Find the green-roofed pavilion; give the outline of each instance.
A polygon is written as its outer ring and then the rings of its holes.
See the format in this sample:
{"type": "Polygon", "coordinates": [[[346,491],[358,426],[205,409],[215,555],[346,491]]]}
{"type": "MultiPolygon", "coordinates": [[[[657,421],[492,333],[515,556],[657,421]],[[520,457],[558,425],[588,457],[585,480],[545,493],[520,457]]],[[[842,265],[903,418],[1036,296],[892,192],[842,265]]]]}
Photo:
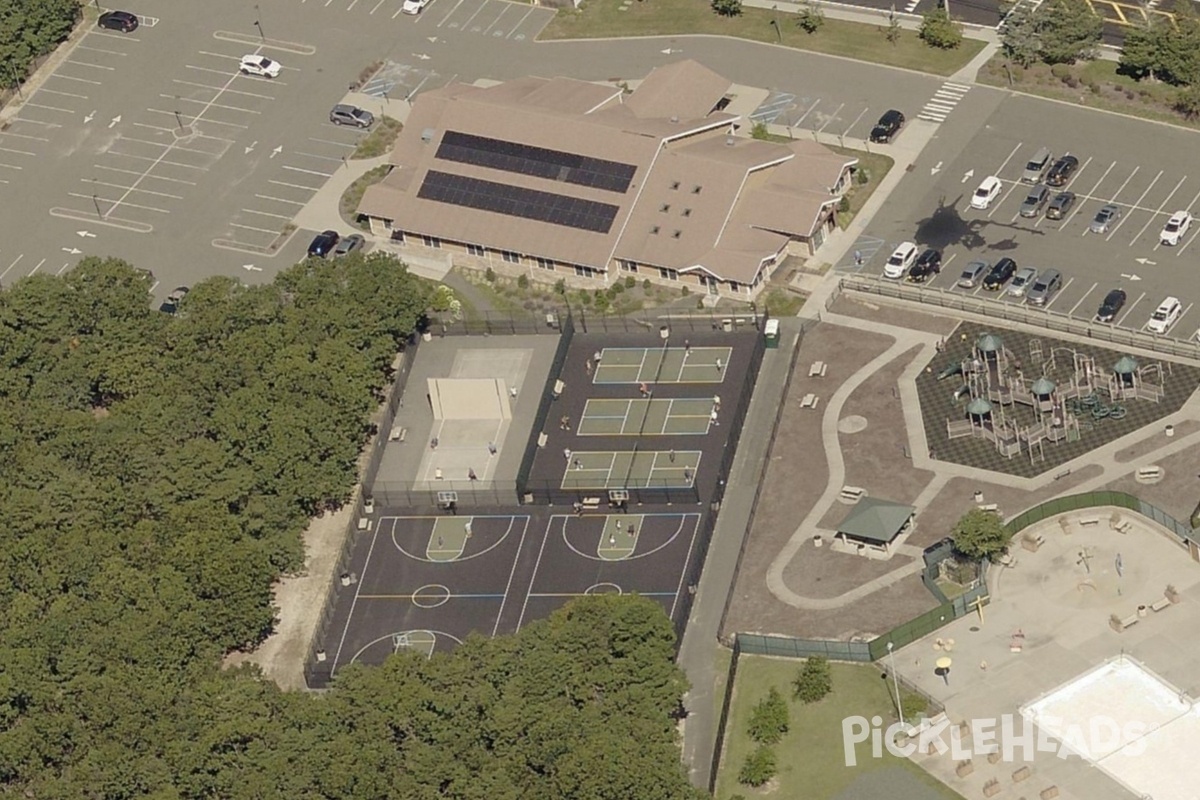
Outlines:
{"type": "Polygon", "coordinates": [[[847,546],[860,552],[871,551],[870,555],[890,555],[893,541],[911,527],[915,511],[915,507],[883,499],[862,497],[837,528],[837,536],[847,546]]]}

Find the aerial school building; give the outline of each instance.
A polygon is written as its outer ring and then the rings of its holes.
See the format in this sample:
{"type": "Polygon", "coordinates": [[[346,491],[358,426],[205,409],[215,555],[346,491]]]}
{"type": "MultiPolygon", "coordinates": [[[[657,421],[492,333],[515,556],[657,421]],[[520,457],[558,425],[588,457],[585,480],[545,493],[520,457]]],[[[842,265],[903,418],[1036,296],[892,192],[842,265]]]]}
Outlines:
{"type": "Polygon", "coordinates": [[[731,82],[689,59],[654,70],[634,89],[563,78],[527,77],[485,87],[455,83],[419,95],[391,155],[389,175],[366,191],[358,209],[376,233],[415,249],[448,255],[455,265],[550,281],[565,278],[570,285],[598,288],[630,277],[699,292],[752,301],[786,255],[812,256],[835,224],[835,210],[858,160],[839,155],[813,141],[766,142],[734,134],[742,117],[729,111],[731,82]]]}

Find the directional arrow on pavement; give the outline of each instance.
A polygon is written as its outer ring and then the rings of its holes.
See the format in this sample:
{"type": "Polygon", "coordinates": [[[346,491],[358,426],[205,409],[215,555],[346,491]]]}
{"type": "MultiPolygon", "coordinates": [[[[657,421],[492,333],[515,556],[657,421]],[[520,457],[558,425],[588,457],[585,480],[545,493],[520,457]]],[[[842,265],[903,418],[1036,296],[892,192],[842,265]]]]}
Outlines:
{"type": "Polygon", "coordinates": [[[242,268],[248,271],[252,271],[261,272],[263,269],[252,264],[245,264],[242,268]]]}
{"type": "Polygon", "coordinates": [[[415,54],[414,52],[413,56],[420,60],[428,60],[432,57],[426,54],[415,54]]]}
{"type": "Polygon", "coordinates": [[[97,111],[94,110],[84,117],[84,123],[90,123],[95,117],[97,111]]]}
{"type": "Polygon", "coordinates": [[[668,48],[661,51],[660,52],[667,55],[682,52],[681,50],[677,49],[668,48]]]}
{"type": "Polygon", "coordinates": [[[73,248],[62,247],[61,250],[70,254],[79,254],[83,252],[77,248],[73,248]]]}
{"type": "Polygon", "coordinates": [[[962,183],[966,183],[968,181],[972,178],[974,174],[974,170],[973,169],[966,172],[963,177],[962,183]]]}
{"type": "Polygon", "coordinates": [[[1123,274],[1123,273],[1119,276],[1132,282],[1140,281],[1141,277],[1135,274],[1123,274]]]}
{"type": "Polygon", "coordinates": [[[427,37],[427,40],[431,42],[431,43],[435,43],[439,40],[437,36],[430,36],[432,37],[427,37]]]}
{"type": "Polygon", "coordinates": [[[270,158],[273,158],[281,153],[283,149],[281,145],[272,150],[270,158]]]}
{"type": "Polygon", "coordinates": [[[253,151],[255,147],[258,143],[257,139],[250,145],[244,148],[245,155],[253,151]]]}
{"type": "Polygon", "coordinates": [[[935,175],[941,171],[942,166],[943,162],[939,161],[935,166],[931,168],[931,175],[935,175]]]}
{"type": "Polygon", "coordinates": [[[1139,264],[1145,266],[1149,265],[1150,266],[1157,265],[1157,263],[1149,260],[1145,258],[1138,258],[1134,260],[1139,264]]]}
{"type": "Polygon", "coordinates": [[[120,122],[122,118],[120,115],[118,115],[112,119],[108,127],[110,129],[120,122]]]}
{"type": "Polygon", "coordinates": [[[80,237],[85,238],[95,238],[97,235],[86,230],[82,230],[76,232],[80,237]]]}

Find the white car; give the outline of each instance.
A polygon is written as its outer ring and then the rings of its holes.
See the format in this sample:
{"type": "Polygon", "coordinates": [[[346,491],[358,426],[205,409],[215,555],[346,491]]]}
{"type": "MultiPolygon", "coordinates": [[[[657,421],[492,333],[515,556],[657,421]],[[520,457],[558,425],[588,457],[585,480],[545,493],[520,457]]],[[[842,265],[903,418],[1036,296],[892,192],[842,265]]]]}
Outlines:
{"type": "Polygon", "coordinates": [[[430,0],[404,0],[404,2],[401,9],[403,13],[411,15],[418,15],[428,4],[430,0]]]}
{"type": "Polygon", "coordinates": [[[1166,334],[1182,315],[1182,308],[1180,300],[1174,297],[1167,297],[1157,308],[1147,323],[1146,328],[1149,332],[1161,335],[1166,334]]]}
{"type": "Polygon", "coordinates": [[[251,54],[241,57],[239,69],[242,74],[271,78],[277,78],[282,68],[278,62],[264,56],[251,54]]]}
{"type": "Polygon", "coordinates": [[[988,176],[980,185],[975,192],[971,199],[971,207],[978,210],[984,210],[988,209],[990,205],[1001,192],[1003,187],[999,178],[995,176],[988,176]]]}
{"type": "Polygon", "coordinates": [[[901,279],[917,258],[918,250],[917,245],[912,242],[904,242],[898,246],[886,262],[884,270],[884,277],[890,279],[901,279]]]}
{"type": "Polygon", "coordinates": [[[1189,229],[1193,218],[1189,211],[1184,210],[1173,213],[1160,233],[1160,241],[1162,245],[1176,246],[1189,229]]]}

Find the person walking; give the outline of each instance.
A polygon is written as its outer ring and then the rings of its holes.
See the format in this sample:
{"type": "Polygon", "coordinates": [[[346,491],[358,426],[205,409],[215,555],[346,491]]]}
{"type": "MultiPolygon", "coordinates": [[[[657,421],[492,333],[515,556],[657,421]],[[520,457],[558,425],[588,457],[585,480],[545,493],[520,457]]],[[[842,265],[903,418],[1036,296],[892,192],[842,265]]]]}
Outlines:
{"type": "Polygon", "coordinates": [[[676,454],[674,449],[669,450],[669,459],[670,463],[675,463],[676,458],[676,454]]]}
{"type": "Polygon", "coordinates": [[[563,452],[565,459],[569,462],[571,461],[572,451],[568,448],[564,448],[563,452]]]}
{"type": "Polygon", "coordinates": [[[721,358],[717,358],[715,363],[716,367],[719,372],[723,369],[724,364],[721,358]]]}
{"type": "Polygon", "coordinates": [[[488,442],[488,450],[491,455],[494,456],[497,454],[497,448],[494,442],[488,442]]]}
{"type": "Polygon", "coordinates": [[[469,481],[477,481],[477,475],[473,468],[469,468],[468,475],[469,481]]]}
{"type": "Polygon", "coordinates": [[[472,521],[468,520],[464,525],[464,531],[467,538],[471,537],[473,533],[472,528],[472,521]]]}

